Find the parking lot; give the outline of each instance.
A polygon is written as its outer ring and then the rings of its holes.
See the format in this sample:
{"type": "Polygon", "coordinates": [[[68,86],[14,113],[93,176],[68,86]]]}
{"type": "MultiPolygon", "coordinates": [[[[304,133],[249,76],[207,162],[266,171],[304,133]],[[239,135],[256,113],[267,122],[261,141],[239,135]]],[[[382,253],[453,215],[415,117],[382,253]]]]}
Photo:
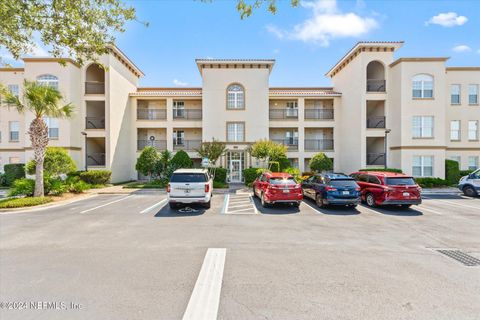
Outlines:
{"type": "Polygon", "coordinates": [[[211,209],[194,206],[189,210],[171,210],[163,193],[141,192],[133,195],[100,195],[68,204],[40,210],[0,214],[0,302],[62,302],[67,306],[58,310],[40,310],[31,306],[0,309],[0,319],[183,319],[279,319],[477,319],[480,312],[480,265],[476,265],[474,257],[480,259],[480,198],[469,198],[459,195],[431,195],[424,197],[423,204],[406,210],[395,208],[368,208],[362,205],[354,209],[335,208],[319,209],[313,201],[306,200],[297,208],[286,206],[262,208],[259,201],[246,192],[213,196],[211,209]],[[457,260],[436,250],[460,250],[457,260]]]}

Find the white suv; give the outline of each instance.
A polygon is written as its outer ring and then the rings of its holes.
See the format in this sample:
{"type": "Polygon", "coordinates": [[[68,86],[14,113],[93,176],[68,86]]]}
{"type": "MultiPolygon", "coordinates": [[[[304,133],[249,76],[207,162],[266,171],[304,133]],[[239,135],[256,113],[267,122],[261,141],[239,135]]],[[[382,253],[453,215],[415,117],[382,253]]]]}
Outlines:
{"type": "Polygon", "coordinates": [[[467,196],[472,196],[470,197],[477,196],[480,192],[480,169],[477,169],[477,170],[473,172],[467,176],[462,177],[459,182],[458,188],[467,196]]]}
{"type": "Polygon", "coordinates": [[[213,183],[212,178],[206,169],[177,169],[172,175],[169,183],[167,187],[168,199],[170,207],[174,208],[182,204],[189,204],[198,203],[203,204],[206,208],[210,208],[212,195],[213,183]]]}

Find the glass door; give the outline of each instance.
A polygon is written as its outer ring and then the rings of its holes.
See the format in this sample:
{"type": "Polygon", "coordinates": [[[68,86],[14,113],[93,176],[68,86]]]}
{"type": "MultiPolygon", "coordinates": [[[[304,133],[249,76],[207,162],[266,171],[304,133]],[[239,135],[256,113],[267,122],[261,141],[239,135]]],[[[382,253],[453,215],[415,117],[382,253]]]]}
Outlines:
{"type": "Polygon", "coordinates": [[[240,183],[242,180],[241,172],[242,172],[241,164],[241,160],[232,159],[231,161],[230,159],[230,182],[235,183],[240,183]]]}

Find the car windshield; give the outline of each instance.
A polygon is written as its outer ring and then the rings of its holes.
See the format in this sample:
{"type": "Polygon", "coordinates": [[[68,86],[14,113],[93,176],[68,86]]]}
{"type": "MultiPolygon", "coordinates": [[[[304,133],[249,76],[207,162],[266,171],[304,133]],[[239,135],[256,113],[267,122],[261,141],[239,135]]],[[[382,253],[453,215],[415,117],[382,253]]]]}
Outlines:
{"type": "Polygon", "coordinates": [[[284,178],[282,177],[271,177],[270,179],[270,183],[273,184],[277,185],[281,184],[288,185],[292,185],[296,184],[296,182],[293,177],[284,178]]]}
{"type": "Polygon", "coordinates": [[[335,180],[331,180],[329,184],[336,187],[356,187],[358,186],[355,181],[356,180],[350,179],[333,179],[335,180]]]}
{"type": "Polygon", "coordinates": [[[171,178],[169,182],[182,183],[188,183],[203,182],[207,182],[205,174],[201,173],[174,173],[171,178]]]}
{"type": "Polygon", "coordinates": [[[386,184],[395,186],[396,185],[414,185],[416,184],[413,178],[409,177],[397,177],[395,178],[386,178],[386,184]]]}

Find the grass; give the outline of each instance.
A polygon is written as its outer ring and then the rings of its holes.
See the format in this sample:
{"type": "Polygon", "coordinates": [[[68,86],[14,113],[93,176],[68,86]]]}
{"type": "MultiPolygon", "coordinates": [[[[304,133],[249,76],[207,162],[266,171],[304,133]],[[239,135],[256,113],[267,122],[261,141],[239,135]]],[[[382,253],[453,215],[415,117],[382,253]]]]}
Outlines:
{"type": "Polygon", "coordinates": [[[213,183],[213,188],[220,189],[224,189],[229,187],[229,185],[227,183],[215,181],[213,183]]]}
{"type": "Polygon", "coordinates": [[[123,186],[123,188],[127,188],[154,189],[162,189],[166,187],[165,183],[161,182],[163,181],[156,180],[152,180],[154,181],[142,182],[132,182],[127,184],[123,186]]]}
{"type": "Polygon", "coordinates": [[[49,197],[27,197],[23,198],[19,198],[11,199],[0,200],[0,209],[11,208],[18,208],[34,206],[48,203],[53,201],[53,199],[49,197]]]}

